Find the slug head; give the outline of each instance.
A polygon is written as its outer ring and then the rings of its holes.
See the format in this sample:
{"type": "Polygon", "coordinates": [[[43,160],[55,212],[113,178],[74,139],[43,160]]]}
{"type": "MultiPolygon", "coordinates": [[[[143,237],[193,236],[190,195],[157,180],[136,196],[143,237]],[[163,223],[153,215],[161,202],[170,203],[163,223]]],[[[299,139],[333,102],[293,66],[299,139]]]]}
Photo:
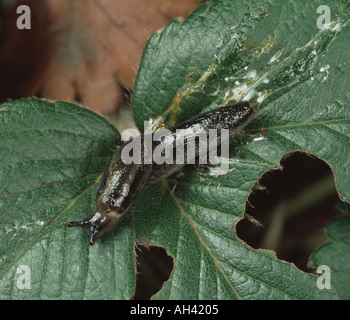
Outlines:
{"type": "Polygon", "coordinates": [[[124,216],[124,214],[119,214],[115,212],[103,213],[94,210],[88,218],[81,221],[76,221],[67,223],[67,227],[80,227],[86,230],[90,238],[90,245],[93,245],[97,239],[105,233],[113,229],[121,220],[124,216]]]}

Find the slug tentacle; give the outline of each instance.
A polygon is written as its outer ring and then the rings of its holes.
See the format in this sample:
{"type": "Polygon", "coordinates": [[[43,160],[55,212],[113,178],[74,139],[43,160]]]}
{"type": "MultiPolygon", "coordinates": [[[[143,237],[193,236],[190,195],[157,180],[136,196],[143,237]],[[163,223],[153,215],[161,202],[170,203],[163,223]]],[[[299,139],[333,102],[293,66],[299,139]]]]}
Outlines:
{"type": "Polygon", "coordinates": [[[86,230],[89,235],[90,239],[90,245],[92,245],[95,243],[96,237],[96,229],[89,219],[85,219],[85,220],[69,222],[67,225],[69,227],[80,227],[86,230]]]}

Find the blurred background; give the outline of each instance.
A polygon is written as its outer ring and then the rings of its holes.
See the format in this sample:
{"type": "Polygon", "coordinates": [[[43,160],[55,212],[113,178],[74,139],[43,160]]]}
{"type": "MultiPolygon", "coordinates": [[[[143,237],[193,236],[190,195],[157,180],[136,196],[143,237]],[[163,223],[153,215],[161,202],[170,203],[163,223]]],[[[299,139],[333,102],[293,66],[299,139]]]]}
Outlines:
{"type": "Polygon", "coordinates": [[[54,100],[79,101],[92,110],[111,115],[115,114],[125,98],[124,93],[132,89],[143,49],[149,36],[176,17],[187,17],[201,2],[197,0],[64,0],[0,0],[0,68],[2,76],[0,80],[0,101],[24,97],[37,96],[54,100]],[[31,30],[18,30],[16,22],[20,15],[16,11],[20,5],[28,5],[31,10],[31,30]]]}
{"type": "MultiPolygon", "coordinates": [[[[185,18],[203,1],[195,0],[54,0],[0,0],[0,103],[10,99],[25,98],[33,96],[54,100],[78,102],[110,119],[117,126],[130,112],[130,97],[143,49],[149,36],[177,17],[185,18]],[[16,11],[19,5],[28,5],[31,10],[31,30],[18,30],[16,23],[19,15],[16,11]]],[[[293,263],[299,268],[311,273],[314,269],[308,264],[308,260],[313,251],[328,241],[324,227],[336,217],[342,215],[339,205],[340,201],[335,189],[333,175],[328,165],[319,159],[303,153],[293,153],[285,156],[280,162],[284,169],[269,171],[261,177],[260,184],[263,188],[253,190],[246,204],[246,218],[241,220],[233,230],[239,238],[253,248],[264,248],[276,251],[277,257],[293,263]]],[[[163,248],[139,246],[137,250],[138,256],[138,277],[135,295],[135,299],[148,299],[157,292],[169,277],[173,268],[173,261],[163,248]]]]}

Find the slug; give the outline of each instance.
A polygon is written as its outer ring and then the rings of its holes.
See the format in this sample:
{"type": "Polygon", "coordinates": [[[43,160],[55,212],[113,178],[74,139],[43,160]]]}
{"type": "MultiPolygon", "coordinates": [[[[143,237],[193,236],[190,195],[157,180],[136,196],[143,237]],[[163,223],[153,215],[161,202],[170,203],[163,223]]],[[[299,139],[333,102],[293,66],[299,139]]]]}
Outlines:
{"type": "MultiPolygon", "coordinates": [[[[209,129],[219,129],[215,149],[221,142],[220,129],[229,129],[229,135],[232,136],[249,123],[254,116],[258,109],[259,104],[255,102],[245,102],[247,101],[223,107],[201,114],[172,128],[168,129],[170,133],[167,138],[154,141],[150,135],[142,135],[126,142],[116,150],[106,167],[96,194],[96,203],[88,218],[81,221],[68,222],[67,227],[81,227],[85,229],[90,238],[90,245],[93,245],[98,238],[103,234],[112,230],[131,209],[133,203],[140,193],[151,184],[164,179],[183,168],[186,164],[193,163],[194,158],[198,158],[200,152],[199,147],[195,144],[193,156],[188,158],[188,152],[185,152],[184,157],[185,161],[181,162],[165,163],[159,164],[153,161],[149,161],[143,160],[148,152],[144,142],[151,140],[151,148],[152,152],[160,147],[164,149],[169,148],[176,149],[174,142],[180,135],[184,133],[188,136],[195,136],[199,131],[208,133],[209,129]],[[133,163],[126,164],[123,155],[127,149],[130,149],[131,144],[136,142],[136,138],[139,139],[141,148],[138,150],[141,161],[133,163]]],[[[190,144],[185,140],[185,151],[190,144]]],[[[178,150],[172,150],[174,154],[178,150]]]]}

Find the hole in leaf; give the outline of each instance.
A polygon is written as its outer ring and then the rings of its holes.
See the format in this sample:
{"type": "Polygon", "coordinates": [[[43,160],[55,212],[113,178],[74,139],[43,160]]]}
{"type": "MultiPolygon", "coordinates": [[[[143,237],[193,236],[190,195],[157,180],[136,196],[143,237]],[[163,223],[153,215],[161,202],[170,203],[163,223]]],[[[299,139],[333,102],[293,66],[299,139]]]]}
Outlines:
{"type": "Polygon", "coordinates": [[[153,246],[147,247],[141,245],[137,247],[137,272],[136,287],[134,297],[135,300],[148,300],[161,289],[164,283],[168,280],[173,269],[173,259],[169,256],[164,248],[153,246]]]}
{"type": "Polygon", "coordinates": [[[261,177],[259,183],[265,190],[255,189],[249,196],[248,201],[251,205],[246,206],[246,217],[238,222],[236,226],[236,235],[253,248],[274,249],[278,258],[295,264],[298,268],[307,272],[313,272],[308,266],[309,257],[314,251],[328,240],[324,228],[331,220],[343,214],[336,206],[340,201],[334,185],[334,176],[329,166],[323,161],[303,153],[298,152],[285,156],[281,161],[282,170],[273,170],[268,172],[261,177]],[[262,225],[257,225],[254,220],[262,225]]]}

